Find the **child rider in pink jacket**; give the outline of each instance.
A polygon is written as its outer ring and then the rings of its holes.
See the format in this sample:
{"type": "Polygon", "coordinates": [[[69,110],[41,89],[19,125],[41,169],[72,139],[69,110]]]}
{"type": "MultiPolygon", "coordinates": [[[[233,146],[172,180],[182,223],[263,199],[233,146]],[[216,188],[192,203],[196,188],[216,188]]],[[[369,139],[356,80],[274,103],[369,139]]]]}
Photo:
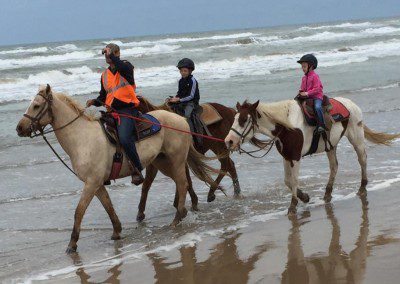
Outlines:
{"type": "Polygon", "coordinates": [[[300,96],[308,98],[312,98],[314,101],[314,106],[317,116],[318,123],[317,130],[318,133],[323,133],[325,130],[325,125],[322,107],[323,95],[323,86],[318,75],[314,71],[317,67],[318,63],[317,58],[311,54],[307,54],[302,56],[300,60],[296,61],[302,65],[302,69],[305,75],[302,78],[301,87],[299,93],[300,96]]]}

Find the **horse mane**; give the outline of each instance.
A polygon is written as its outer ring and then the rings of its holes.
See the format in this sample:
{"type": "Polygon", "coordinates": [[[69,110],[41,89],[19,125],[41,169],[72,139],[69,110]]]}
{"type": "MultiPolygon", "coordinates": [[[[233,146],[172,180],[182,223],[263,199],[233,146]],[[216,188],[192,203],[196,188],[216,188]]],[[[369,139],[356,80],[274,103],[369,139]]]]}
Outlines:
{"type": "Polygon", "coordinates": [[[157,106],[151,103],[149,100],[142,96],[138,96],[139,102],[140,100],[140,104],[143,108],[143,104],[146,109],[146,113],[148,111],[158,110],[162,110],[171,111],[170,107],[165,103],[159,106],[157,106]]]}
{"type": "Polygon", "coordinates": [[[69,96],[65,94],[61,93],[53,93],[53,95],[59,99],[64,102],[78,114],[81,113],[84,118],[90,121],[96,121],[97,119],[94,113],[85,113],[85,110],[80,103],[75,100],[69,96]]]}
{"type": "Polygon", "coordinates": [[[293,100],[283,100],[285,101],[281,101],[270,103],[260,103],[257,109],[259,111],[261,115],[265,115],[266,116],[276,124],[280,124],[288,129],[294,129],[294,127],[289,118],[290,114],[290,107],[293,100]]]}

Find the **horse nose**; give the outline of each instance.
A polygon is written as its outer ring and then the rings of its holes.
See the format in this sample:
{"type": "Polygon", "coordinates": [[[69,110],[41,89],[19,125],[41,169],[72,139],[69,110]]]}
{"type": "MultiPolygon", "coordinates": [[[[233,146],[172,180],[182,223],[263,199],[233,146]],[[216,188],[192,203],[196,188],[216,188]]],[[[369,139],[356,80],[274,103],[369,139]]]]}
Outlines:
{"type": "Polygon", "coordinates": [[[16,128],[17,134],[20,135],[22,134],[23,130],[23,128],[21,124],[19,123],[16,128]]]}
{"type": "Polygon", "coordinates": [[[228,141],[228,142],[231,147],[233,145],[233,141],[231,140],[228,141]]]}

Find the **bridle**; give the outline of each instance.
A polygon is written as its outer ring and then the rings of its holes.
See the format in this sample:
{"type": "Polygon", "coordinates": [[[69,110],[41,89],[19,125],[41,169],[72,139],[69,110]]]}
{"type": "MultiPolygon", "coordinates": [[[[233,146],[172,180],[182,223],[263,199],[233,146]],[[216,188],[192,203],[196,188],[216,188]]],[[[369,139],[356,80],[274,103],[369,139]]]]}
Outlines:
{"type": "Polygon", "coordinates": [[[35,117],[31,116],[26,113],[22,115],[27,118],[31,121],[30,126],[29,126],[31,131],[30,135],[30,139],[39,136],[43,136],[44,138],[44,134],[46,134],[54,132],[62,129],[68,126],[77,120],[83,113],[83,111],[80,111],[78,115],[74,119],[62,126],[55,129],[44,130],[46,126],[44,126],[40,125],[40,121],[46,114],[47,113],[52,121],[48,124],[52,124],[54,121],[54,115],[52,110],[53,98],[52,94],[50,93],[47,97],[39,92],[37,95],[41,96],[45,101],[45,105],[43,107],[38,113],[35,117]]]}
{"type": "Polygon", "coordinates": [[[45,126],[41,126],[40,124],[40,120],[44,117],[46,113],[50,116],[51,120],[51,124],[54,120],[54,116],[51,107],[53,100],[52,94],[49,94],[48,97],[45,96],[39,92],[37,95],[41,96],[45,101],[45,104],[42,109],[38,112],[36,116],[31,116],[26,113],[22,115],[27,118],[31,121],[30,126],[29,126],[31,131],[30,136],[30,138],[32,138],[42,134],[44,131],[45,126]],[[40,134],[36,133],[39,132],[40,134]]]}
{"type": "Polygon", "coordinates": [[[260,149],[250,151],[244,150],[241,146],[251,131],[255,132],[256,127],[258,127],[258,125],[256,120],[255,115],[250,115],[250,118],[248,119],[246,124],[242,133],[233,128],[230,128],[231,132],[232,131],[239,136],[241,140],[240,141],[238,150],[239,154],[245,153],[246,154],[254,158],[263,158],[269,153],[278,137],[280,132],[275,136],[271,139],[267,141],[259,141],[265,144],[261,147],[257,145],[256,146],[260,149]],[[256,153],[263,150],[267,148],[269,146],[268,150],[262,155],[260,156],[254,156],[253,153],[256,153]],[[250,127],[248,126],[251,125],[250,127]]]}
{"type": "Polygon", "coordinates": [[[250,119],[248,119],[246,124],[242,133],[241,133],[235,129],[231,127],[230,130],[232,131],[240,137],[241,141],[240,140],[240,145],[243,143],[246,138],[250,133],[250,132],[255,130],[256,124],[257,123],[254,123],[252,118],[250,116],[250,119]],[[252,125],[249,127],[250,123],[252,125]],[[247,129],[248,127],[248,131],[247,129]]]}
{"type": "Polygon", "coordinates": [[[54,123],[54,115],[52,110],[53,98],[51,92],[47,97],[39,92],[37,95],[41,96],[45,100],[45,104],[41,110],[40,110],[36,116],[31,116],[25,113],[23,116],[27,118],[31,121],[29,126],[31,131],[29,137],[32,138],[39,136],[41,136],[53,152],[66,168],[70,171],[76,176],[78,175],[64,162],[60,156],[51,145],[44,134],[55,132],[64,128],[65,128],[75,122],[83,113],[81,110],[78,115],[74,119],[62,126],[55,129],[54,128],[45,130],[45,126],[40,125],[40,120],[44,117],[46,113],[50,116],[51,120],[50,124],[54,123]]]}

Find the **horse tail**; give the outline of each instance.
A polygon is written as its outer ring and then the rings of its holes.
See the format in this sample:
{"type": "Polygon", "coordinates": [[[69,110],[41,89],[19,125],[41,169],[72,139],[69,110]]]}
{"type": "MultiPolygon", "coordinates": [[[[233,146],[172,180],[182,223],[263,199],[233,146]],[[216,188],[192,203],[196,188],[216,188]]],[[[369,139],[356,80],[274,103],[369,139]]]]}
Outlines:
{"type": "Polygon", "coordinates": [[[216,186],[216,185],[215,181],[211,178],[210,174],[218,174],[221,172],[220,171],[213,168],[206,163],[207,160],[210,160],[210,158],[206,157],[198,152],[196,150],[193,145],[194,144],[191,144],[188,155],[188,159],[187,160],[189,167],[194,175],[198,178],[203,181],[207,184],[211,186],[216,186]]]}
{"type": "Polygon", "coordinates": [[[364,135],[367,140],[375,144],[379,144],[383,145],[390,146],[395,139],[400,138],[400,133],[396,134],[391,134],[373,131],[364,124],[363,127],[364,131],[364,135]]]}

